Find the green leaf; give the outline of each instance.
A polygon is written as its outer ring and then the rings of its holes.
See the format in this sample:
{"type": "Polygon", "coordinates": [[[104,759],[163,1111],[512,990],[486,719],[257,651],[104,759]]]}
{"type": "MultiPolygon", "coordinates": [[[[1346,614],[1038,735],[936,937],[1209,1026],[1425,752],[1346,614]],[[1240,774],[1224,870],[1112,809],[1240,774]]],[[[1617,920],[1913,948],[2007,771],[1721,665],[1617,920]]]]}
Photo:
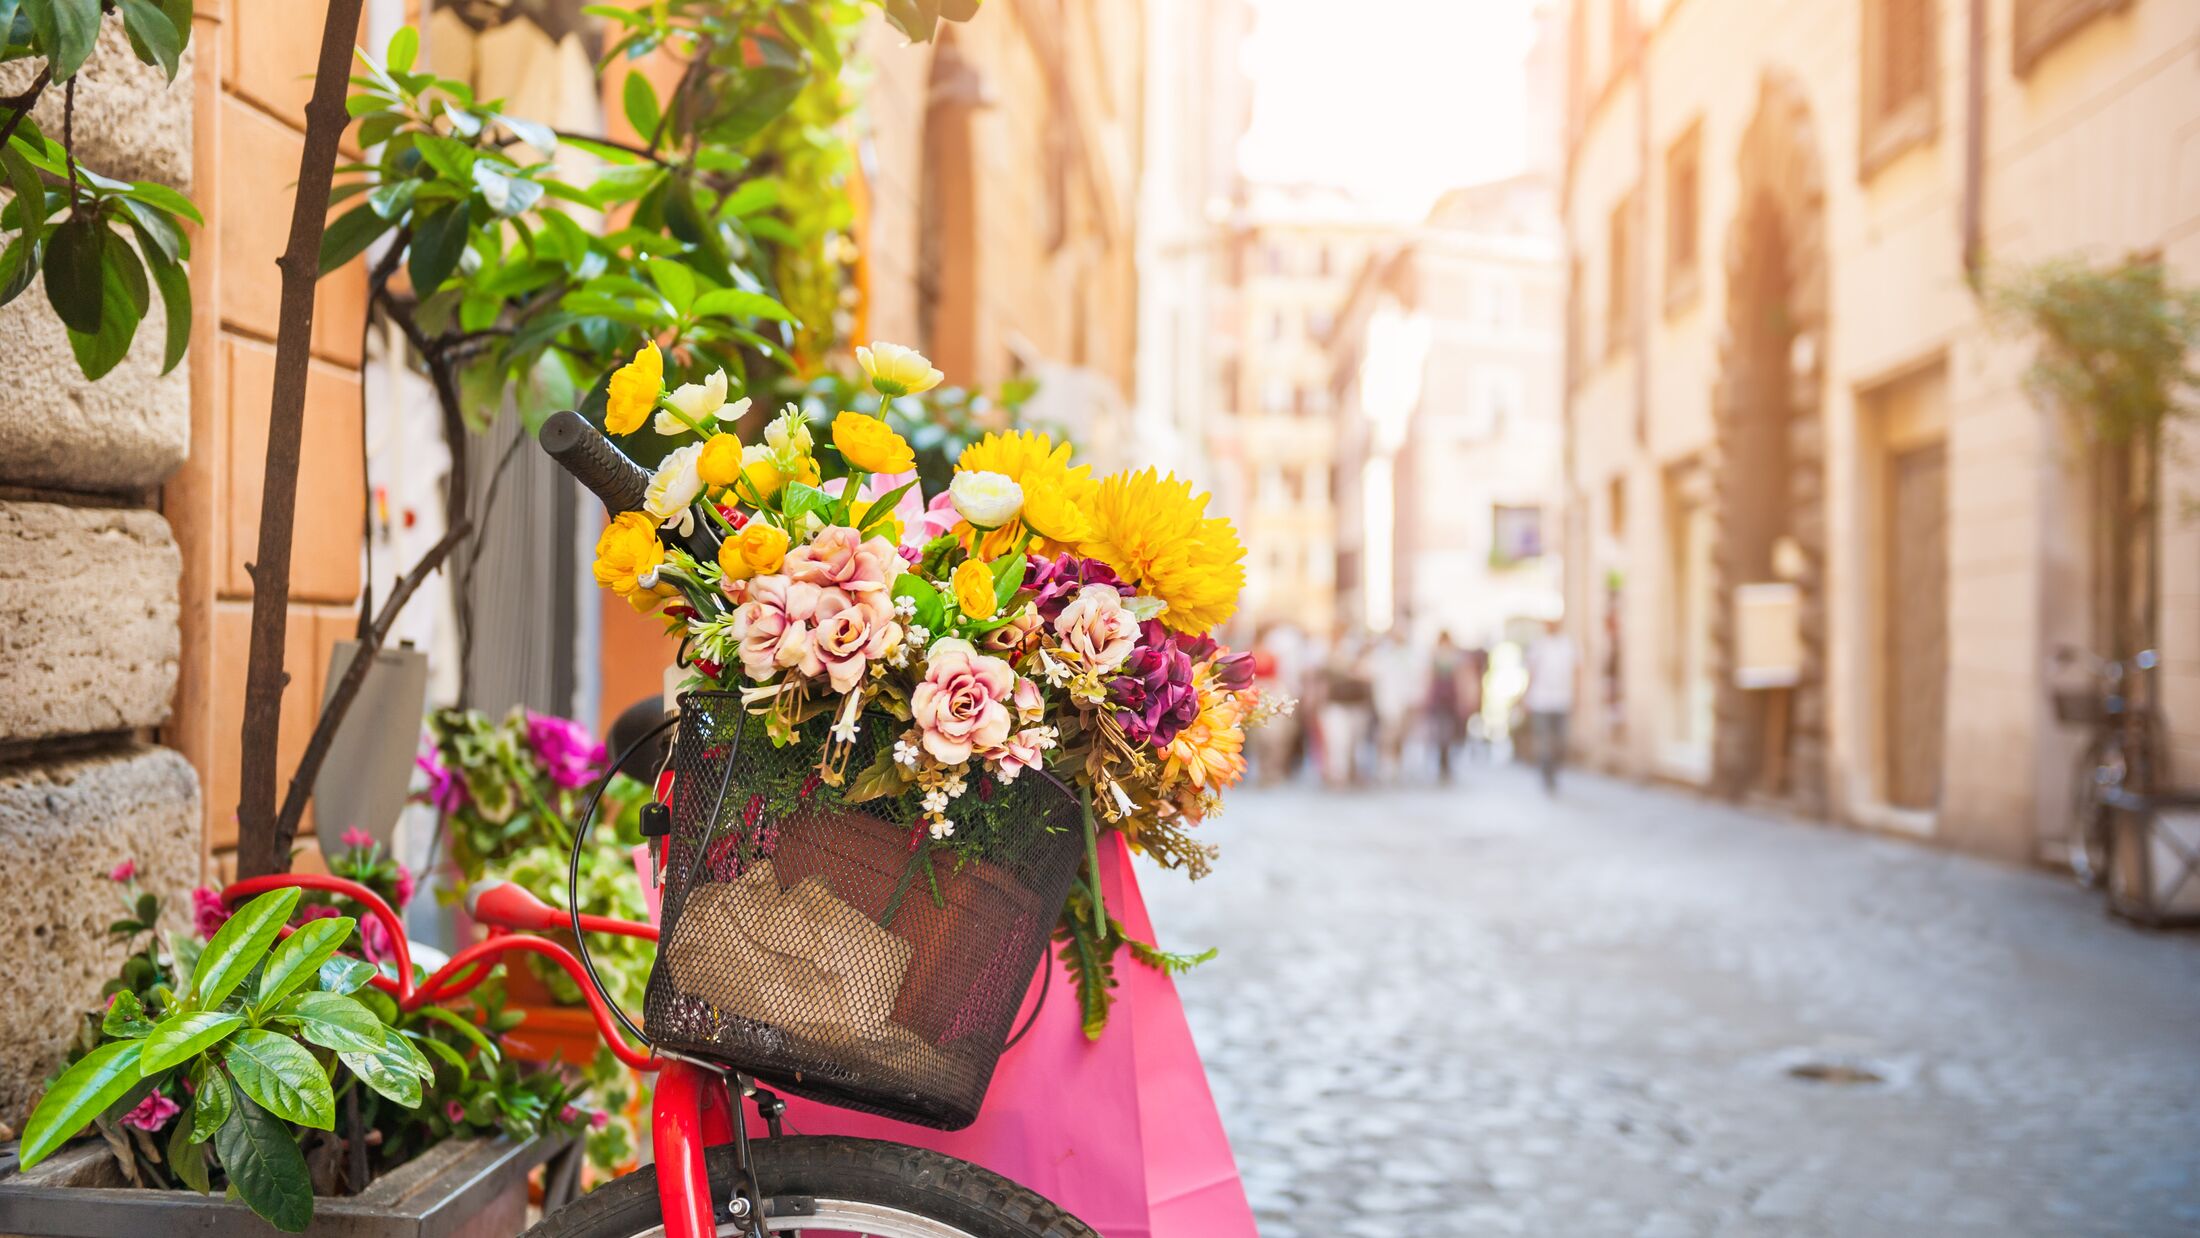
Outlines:
{"type": "Polygon", "coordinates": [[[815,513],[824,519],[838,501],[833,496],[813,486],[800,482],[789,482],[780,494],[781,510],[790,528],[807,515],[815,513]]]}
{"type": "Polygon", "coordinates": [[[417,1012],[422,1016],[441,1022],[450,1027],[471,1043],[483,1057],[493,1064],[500,1060],[500,1053],[496,1046],[482,1030],[455,1013],[443,1007],[425,1006],[417,1012]]]}
{"type": "Polygon", "coordinates": [[[19,235],[10,241],[5,250],[0,252],[0,305],[8,304],[22,294],[36,274],[37,260],[35,249],[25,244],[24,239],[19,235]]]}
{"type": "Polygon", "coordinates": [[[895,508],[905,494],[920,483],[917,479],[900,486],[875,500],[867,507],[865,516],[858,528],[858,533],[865,533],[893,517],[895,508]]]}
{"type": "Polygon", "coordinates": [[[101,273],[105,230],[92,216],[78,212],[54,229],[46,247],[44,266],[47,296],[57,315],[70,330],[91,334],[99,331],[103,314],[102,277],[101,273]]]}
{"type": "Polygon", "coordinates": [[[738,289],[717,289],[703,294],[694,301],[693,312],[697,318],[717,317],[751,319],[761,318],[785,322],[796,322],[795,316],[779,301],[765,294],[738,289]]]}
{"type": "Polygon", "coordinates": [[[421,1106],[423,1081],[415,1074],[398,1066],[395,1052],[385,1045],[370,1051],[344,1052],[339,1054],[340,1060],[356,1077],[376,1092],[406,1109],[417,1109],[421,1106]]]}
{"type": "Polygon", "coordinates": [[[322,964],[328,961],[350,936],[357,924],[350,917],[326,917],[314,920],[297,929],[274,950],[262,972],[255,999],[262,1007],[280,1000],[315,976],[322,964]]]}
{"type": "Polygon", "coordinates": [[[295,908],[301,892],[297,887],[285,887],[260,895],[237,910],[207,944],[200,957],[191,989],[186,992],[186,998],[195,997],[201,1008],[214,1008],[230,995],[262,959],[295,908]]]}
{"type": "Polygon", "coordinates": [[[390,39],[385,50],[385,64],[390,71],[397,73],[410,72],[416,60],[419,48],[419,32],[414,26],[406,25],[399,28],[390,39]]]}
{"type": "Polygon", "coordinates": [[[203,225],[203,216],[189,198],[171,187],[155,182],[134,182],[121,192],[121,196],[203,225]]]}
{"type": "Polygon", "coordinates": [[[1180,976],[1216,957],[1219,950],[1213,947],[1195,954],[1161,950],[1158,946],[1125,936],[1124,944],[1137,961],[1172,976],[1180,976]]]}
{"type": "Polygon", "coordinates": [[[183,1184],[203,1196],[211,1193],[211,1183],[204,1149],[194,1135],[196,1116],[196,1102],[187,1102],[184,1109],[170,1128],[165,1148],[165,1155],[171,1169],[183,1184]]]}
{"type": "Polygon", "coordinates": [[[497,121],[518,139],[539,153],[547,156],[555,151],[559,143],[556,133],[548,126],[531,120],[499,114],[497,121]]]}
{"type": "Polygon", "coordinates": [[[622,96],[625,116],[642,144],[648,144],[656,134],[662,119],[662,111],[654,88],[645,76],[637,70],[629,70],[623,86],[622,96]]]}
{"type": "Polygon", "coordinates": [[[95,48],[102,13],[100,0],[31,0],[26,9],[35,36],[48,58],[52,82],[59,84],[75,74],[95,48]]]}
{"type": "Polygon", "coordinates": [[[387,1038],[384,1026],[367,1007],[350,997],[325,992],[312,991],[300,994],[282,1007],[276,1017],[297,1019],[304,1039],[316,1045],[340,1052],[364,1052],[378,1050],[387,1038]]]}
{"type": "Polygon", "coordinates": [[[45,234],[46,198],[43,180],[11,145],[0,148],[0,167],[4,167],[8,186],[13,191],[22,237],[34,248],[45,234]]]}
{"type": "Polygon", "coordinates": [[[430,1051],[437,1057],[460,1072],[462,1078],[470,1077],[472,1072],[471,1062],[453,1047],[433,1037],[416,1032],[406,1031],[401,1036],[418,1047],[430,1051]]]}
{"type": "Polygon", "coordinates": [[[469,212],[468,203],[462,202],[416,217],[408,268],[416,296],[425,297],[439,288],[457,266],[464,250],[467,238],[469,212]]]}
{"type": "Polygon", "coordinates": [[[1097,937],[1083,906],[1074,892],[1055,935],[1062,943],[1059,956],[1074,981],[1082,1017],[1082,1028],[1088,1040],[1097,1040],[1105,1027],[1117,983],[1113,967],[1114,942],[1097,937]]]}
{"type": "Polygon", "coordinates": [[[374,965],[358,958],[343,956],[326,960],[319,969],[319,982],[321,990],[339,994],[352,994],[367,984],[378,972],[374,965]]]}
{"type": "Polygon", "coordinates": [[[124,1040],[101,1045],[65,1071],[40,1100],[23,1129],[19,1154],[21,1167],[27,1169],[39,1163],[141,1081],[140,1062],[144,1041],[124,1040]]]}
{"type": "Polygon", "coordinates": [[[156,1030],[146,1038],[144,1056],[141,1066],[143,1074],[149,1075],[181,1064],[219,1043],[246,1024],[242,1015],[213,1011],[194,1011],[161,1021],[156,1030]]]}
{"type": "Polygon", "coordinates": [[[194,1109],[192,1117],[192,1143],[202,1143],[212,1137],[218,1128],[224,1124],[236,1107],[235,1094],[227,1075],[209,1058],[202,1057],[191,1065],[190,1074],[194,1098],[194,1109]]]}
{"type": "Polygon", "coordinates": [[[70,328],[66,333],[83,375],[95,381],[113,369],[127,353],[139,323],[151,300],[146,275],[135,251],[118,235],[101,227],[100,239],[102,255],[98,270],[100,309],[100,324],[97,332],[87,333],[70,328]]]}
{"type": "Polygon", "coordinates": [[[341,216],[324,232],[319,260],[319,274],[324,276],[348,263],[362,253],[379,237],[393,226],[393,218],[376,209],[371,200],[369,204],[358,207],[341,216]]]}
{"type": "Polygon", "coordinates": [[[161,373],[165,374],[173,370],[188,350],[192,324],[192,306],[187,268],[177,262],[154,261],[151,265],[153,280],[160,293],[165,310],[165,338],[161,373]]]}
{"type": "Polygon", "coordinates": [[[761,67],[746,71],[737,87],[724,96],[702,128],[711,141],[724,145],[737,145],[751,137],[787,110],[807,82],[808,75],[797,68],[761,67]]]}
{"type": "Polygon", "coordinates": [[[1002,556],[991,565],[997,610],[1005,611],[1024,580],[1028,561],[1024,554],[1013,553],[1002,556]]]}
{"type": "Polygon", "coordinates": [[[897,576],[892,591],[895,597],[910,597],[916,606],[915,620],[936,634],[942,630],[945,613],[945,600],[936,587],[914,572],[905,572],[897,576]]]}
{"type": "Polygon", "coordinates": [[[302,1233],[312,1221],[313,1195],[307,1166],[295,1136],[277,1117],[243,1098],[215,1135],[215,1148],[220,1161],[237,1193],[253,1211],[284,1232],[302,1233]]]}
{"type": "Polygon", "coordinates": [[[694,273],[686,266],[674,260],[661,258],[651,258],[645,263],[651,282],[678,315],[685,316],[696,302],[696,282],[694,273]]]}
{"type": "Polygon", "coordinates": [[[126,989],[117,993],[102,1018],[101,1032],[110,1038],[129,1039],[141,1039],[151,1034],[156,1026],[146,1018],[143,1005],[135,993],[126,989]]]}
{"type": "Polygon", "coordinates": [[[455,139],[439,135],[423,134],[416,138],[415,146],[426,162],[445,178],[460,183],[470,182],[477,156],[473,148],[455,139]]]}
{"type": "Polygon", "coordinates": [[[148,0],[119,0],[119,7],[124,17],[125,31],[141,59],[147,63],[158,63],[171,83],[176,75],[185,35],[177,30],[165,13],[148,0]]]}
{"type": "Polygon", "coordinates": [[[908,785],[893,757],[893,749],[882,747],[872,763],[852,778],[842,793],[841,800],[849,805],[901,793],[908,785]]]}
{"type": "Polygon", "coordinates": [[[796,42],[817,59],[827,76],[837,76],[841,68],[841,54],[836,35],[818,15],[805,5],[796,4],[783,7],[780,13],[782,29],[796,42]]]}
{"type": "Polygon", "coordinates": [[[334,1129],[334,1099],[329,1080],[313,1055],[291,1038],[263,1029],[251,1029],[238,1033],[223,1049],[222,1060],[244,1095],[284,1120],[321,1130],[334,1129]]]}

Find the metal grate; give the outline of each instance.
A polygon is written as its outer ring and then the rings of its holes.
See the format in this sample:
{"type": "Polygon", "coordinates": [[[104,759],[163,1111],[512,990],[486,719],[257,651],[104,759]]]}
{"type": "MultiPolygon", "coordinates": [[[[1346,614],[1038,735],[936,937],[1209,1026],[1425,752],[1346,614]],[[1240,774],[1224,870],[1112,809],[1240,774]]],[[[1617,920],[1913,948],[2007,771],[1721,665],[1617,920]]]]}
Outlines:
{"type": "MultiPolygon", "coordinates": [[[[662,942],[644,1008],[649,1039],[668,1049],[718,1061],[812,1099],[945,1129],[972,1123],[1082,856],[1080,804],[1060,781],[1035,770],[1005,784],[980,775],[956,804],[959,849],[933,843],[918,825],[914,796],[849,804],[817,775],[817,741],[776,748],[731,692],[686,694],[674,753],[662,942]]],[[[896,733],[891,720],[870,719],[845,766],[852,774],[866,768],[896,733]]]]}

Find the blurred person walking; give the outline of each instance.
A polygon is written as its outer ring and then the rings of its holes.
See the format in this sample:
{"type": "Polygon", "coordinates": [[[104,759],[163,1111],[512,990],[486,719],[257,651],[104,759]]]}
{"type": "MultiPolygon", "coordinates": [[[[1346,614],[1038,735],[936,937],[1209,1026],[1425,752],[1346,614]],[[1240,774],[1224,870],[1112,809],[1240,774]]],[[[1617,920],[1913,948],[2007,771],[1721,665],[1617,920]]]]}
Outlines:
{"type": "Polygon", "coordinates": [[[1426,702],[1426,678],[1423,660],[1415,646],[1393,629],[1379,637],[1366,658],[1366,676],[1370,685],[1379,776],[1386,780],[1395,779],[1401,771],[1405,747],[1419,710],[1426,702]]]}
{"type": "Polygon", "coordinates": [[[1531,642],[1525,653],[1528,681],[1521,701],[1527,713],[1536,759],[1546,792],[1556,794],[1559,766],[1564,760],[1570,715],[1575,693],[1577,654],[1571,638],[1565,635],[1558,620],[1547,620],[1544,633],[1531,642]]]}
{"type": "Polygon", "coordinates": [[[1451,780],[1453,753],[1469,741],[1466,725],[1480,707],[1480,673],[1475,660],[1479,651],[1460,649],[1449,631],[1440,633],[1430,657],[1427,708],[1431,742],[1435,749],[1439,780],[1447,785],[1451,780]]]}
{"type": "Polygon", "coordinates": [[[1317,715],[1318,727],[1316,738],[1319,765],[1325,785],[1336,787],[1356,785],[1360,779],[1361,749],[1369,730],[1372,696],[1366,659],[1360,640],[1341,635],[1334,638],[1320,677],[1322,701],[1317,715]]]}

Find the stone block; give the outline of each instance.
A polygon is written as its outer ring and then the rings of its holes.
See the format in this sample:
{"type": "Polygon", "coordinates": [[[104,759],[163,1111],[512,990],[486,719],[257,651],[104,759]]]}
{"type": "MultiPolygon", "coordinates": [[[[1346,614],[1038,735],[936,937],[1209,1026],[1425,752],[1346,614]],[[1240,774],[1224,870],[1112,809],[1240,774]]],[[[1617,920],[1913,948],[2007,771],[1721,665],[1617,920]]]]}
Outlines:
{"type": "MultiPolygon", "coordinates": [[[[187,46],[173,83],[158,66],[143,64],[130,49],[120,16],[110,15],[103,27],[95,50],[77,75],[73,128],[76,155],[82,166],[118,179],[155,181],[188,193],[192,184],[193,148],[193,68],[196,46],[187,46]]],[[[53,88],[44,91],[31,116],[49,136],[59,140],[63,132],[64,90],[53,88]]],[[[26,60],[0,67],[0,94],[25,90],[44,64],[43,60],[26,60]]]]}
{"type": "Polygon", "coordinates": [[[158,513],[139,509],[83,508],[28,501],[0,501],[0,739],[21,740],[154,726],[167,719],[177,680],[180,654],[178,585],[182,563],[169,527],[158,513]]]}
{"type": "Polygon", "coordinates": [[[20,296],[0,310],[0,389],[9,393],[10,409],[0,420],[0,481],[75,491],[134,493],[156,488],[186,458],[190,432],[189,356],[166,376],[159,374],[166,328],[164,308],[156,295],[126,357],[98,382],[85,380],[38,276],[20,296]]]}
{"type": "Polygon", "coordinates": [[[122,892],[108,875],[121,860],[135,860],[141,887],[164,898],[166,927],[189,932],[188,890],[198,882],[200,855],[198,781],[189,763],[172,750],[132,744],[96,754],[0,766],[0,874],[6,874],[9,896],[0,902],[0,941],[6,941],[11,960],[0,972],[0,1122],[19,1127],[49,1074],[59,1066],[79,1013],[97,1007],[103,982],[112,977],[129,950],[104,932],[124,908],[122,892]]]}

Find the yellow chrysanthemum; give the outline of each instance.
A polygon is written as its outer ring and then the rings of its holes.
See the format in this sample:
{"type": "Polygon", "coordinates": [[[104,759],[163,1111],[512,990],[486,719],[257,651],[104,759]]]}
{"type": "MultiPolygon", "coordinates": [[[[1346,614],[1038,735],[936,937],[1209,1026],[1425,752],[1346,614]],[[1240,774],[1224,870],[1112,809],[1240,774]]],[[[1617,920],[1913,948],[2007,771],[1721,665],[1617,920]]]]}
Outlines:
{"type": "Polygon", "coordinates": [[[1234,614],[1244,582],[1244,546],[1228,519],[1206,516],[1207,495],[1194,493],[1189,483],[1151,469],[1113,474],[1099,483],[1085,510],[1091,531],[1080,552],[1107,564],[1140,591],[1168,603],[1159,621],[1178,632],[1200,633],[1228,620],[1234,614]]]}
{"type": "Polygon", "coordinates": [[[1089,498],[1095,486],[1089,465],[1070,467],[1072,448],[1069,444],[1055,444],[1049,435],[1035,431],[991,432],[964,449],[957,461],[958,470],[995,472],[1025,485],[1027,478],[1059,474],[1070,499],[1081,504],[1089,498]]]}
{"type": "Polygon", "coordinates": [[[654,342],[648,342],[638,351],[633,360],[613,374],[608,385],[605,426],[611,434],[624,435],[638,430],[649,417],[664,390],[662,354],[654,342]]]}

